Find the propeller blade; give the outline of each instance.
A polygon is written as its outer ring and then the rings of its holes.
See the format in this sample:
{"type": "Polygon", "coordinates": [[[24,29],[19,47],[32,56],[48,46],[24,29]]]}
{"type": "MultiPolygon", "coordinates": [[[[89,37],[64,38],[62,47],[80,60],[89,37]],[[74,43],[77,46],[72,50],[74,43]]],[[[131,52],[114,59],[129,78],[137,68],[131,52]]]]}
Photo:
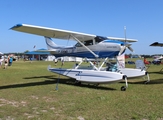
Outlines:
{"type": "Polygon", "coordinates": [[[126,44],[123,46],[121,46],[121,49],[118,55],[121,55],[126,49],[126,48],[130,50],[131,52],[135,51],[130,47],[132,44],[126,44]]]}
{"type": "Polygon", "coordinates": [[[121,47],[121,49],[119,53],[120,56],[124,51],[126,48],[126,46],[122,46],[124,47],[121,47]]]}
{"type": "Polygon", "coordinates": [[[133,44],[125,44],[126,47],[129,47],[133,44]]]}
{"type": "Polygon", "coordinates": [[[128,49],[132,52],[134,51],[129,45],[128,49]]]}

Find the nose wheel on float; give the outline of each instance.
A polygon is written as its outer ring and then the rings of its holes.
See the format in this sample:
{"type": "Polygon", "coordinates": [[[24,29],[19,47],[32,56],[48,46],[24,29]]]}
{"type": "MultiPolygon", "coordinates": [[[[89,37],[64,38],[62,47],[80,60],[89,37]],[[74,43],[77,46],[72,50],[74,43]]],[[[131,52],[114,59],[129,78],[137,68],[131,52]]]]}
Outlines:
{"type": "Polygon", "coordinates": [[[126,86],[122,86],[121,89],[121,91],[126,91],[126,86]]]}
{"type": "Polygon", "coordinates": [[[121,91],[126,91],[126,90],[128,86],[127,80],[127,76],[125,74],[123,77],[124,81],[125,79],[126,86],[122,86],[121,89],[121,91]]]}

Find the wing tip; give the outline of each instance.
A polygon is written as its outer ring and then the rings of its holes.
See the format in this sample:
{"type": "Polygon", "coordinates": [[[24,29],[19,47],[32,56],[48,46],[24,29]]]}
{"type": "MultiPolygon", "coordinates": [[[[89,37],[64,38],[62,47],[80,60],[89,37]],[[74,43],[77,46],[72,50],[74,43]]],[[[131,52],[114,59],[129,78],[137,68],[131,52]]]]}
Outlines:
{"type": "Polygon", "coordinates": [[[160,43],[157,42],[155,42],[150,45],[151,46],[156,46],[160,43]]]}
{"type": "Polygon", "coordinates": [[[16,25],[10,28],[11,29],[19,28],[20,27],[24,25],[22,24],[16,24],[16,25]]]}

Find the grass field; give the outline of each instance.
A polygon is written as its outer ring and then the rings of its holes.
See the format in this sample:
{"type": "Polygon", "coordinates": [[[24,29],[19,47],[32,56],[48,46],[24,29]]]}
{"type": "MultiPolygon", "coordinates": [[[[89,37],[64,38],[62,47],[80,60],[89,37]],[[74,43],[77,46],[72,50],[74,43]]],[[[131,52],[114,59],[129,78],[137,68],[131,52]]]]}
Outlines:
{"type": "MultiPolygon", "coordinates": [[[[61,76],[58,86],[58,91],[54,90],[56,89],[58,75],[47,71],[46,67],[50,64],[54,67],[61,67],[59,62],[57,66],[54,66],[54,62],[33,61],[33,63],[20,61],[15,61],[12,66],[9,67],[5,70],[0,68],[0,120],[23,120],[27,119],[34,120],[163,120],[163,73],[159,72],[163,65],[150,65],[149,69],[148,69],[151,81],[149,84],[143,84],[144,80],[142,78],[138,78],[130,80],[128,80],[129,86],[126,91],[121,91],[120,87],[124,85],[124,82],[109,84],[99,85],[99,87],[95,87],[91,85],[84,84],[80,86],[74,86],[74,80],[66,77],[61,76]]],[[[66,68],[70,68],[73,66],[74,62],[65,62],[64,67],[66,68]]],[[[128,67],[136,67],[133,65],[125,65],[128,67]]]]}

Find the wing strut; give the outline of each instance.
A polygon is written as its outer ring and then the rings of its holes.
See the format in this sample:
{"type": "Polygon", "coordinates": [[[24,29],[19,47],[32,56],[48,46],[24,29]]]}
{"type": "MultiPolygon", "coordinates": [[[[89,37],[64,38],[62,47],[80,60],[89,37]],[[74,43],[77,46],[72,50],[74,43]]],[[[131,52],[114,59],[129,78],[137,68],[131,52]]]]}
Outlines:
{"type": "Polygon", "coordinates": [[[107,56],[99,68],[100,71],[103,66],[105,62],[106,64],[106,62],[108,59],[108,58],[107,56]]]}
{"type": "Polygon", "coordinates": [[[94,58],[96,58],[100,57],[91,50],[87,47],[79,40],[71,34],[72,37],[76,40],[84,47],[96,57],[94,58]]]}

